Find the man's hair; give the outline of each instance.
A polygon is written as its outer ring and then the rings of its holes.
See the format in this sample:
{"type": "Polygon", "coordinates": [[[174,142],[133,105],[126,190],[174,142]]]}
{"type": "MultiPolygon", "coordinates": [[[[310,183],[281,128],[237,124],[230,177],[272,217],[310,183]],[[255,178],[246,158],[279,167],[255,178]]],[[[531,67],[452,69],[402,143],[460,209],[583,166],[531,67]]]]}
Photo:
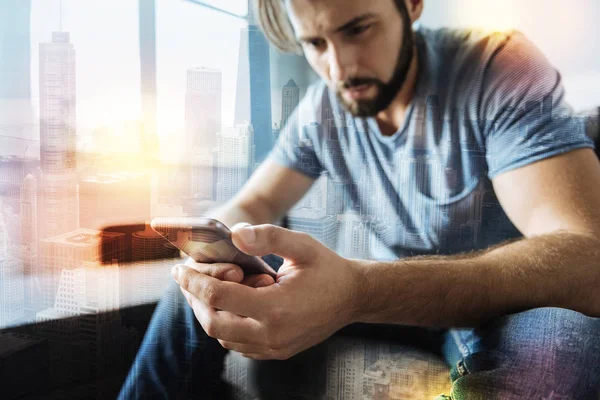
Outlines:
{"type": "MultiPolygon", "coordinates": [[[[266,36],[276,47],[285,52],[290,52],[300,54],[302,53],[301,47],[297,41],[284,3],[287,0],[256,0],[254,3],[254,11],[260,26],[266,36]]],[[[408,13],[404,0],[393,0],[404,19],[408,13]]]]}

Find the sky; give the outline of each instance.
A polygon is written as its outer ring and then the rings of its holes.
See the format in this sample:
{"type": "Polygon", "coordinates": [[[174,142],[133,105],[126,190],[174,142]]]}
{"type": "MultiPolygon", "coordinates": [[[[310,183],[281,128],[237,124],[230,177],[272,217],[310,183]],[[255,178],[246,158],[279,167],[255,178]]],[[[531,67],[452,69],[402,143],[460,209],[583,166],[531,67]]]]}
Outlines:
{"type": "MultiPolygon", "coordinates": [[[[77,118],[79,135],[98,126],[120,127],[124,121],[140,119],[140,76],[137,0],[105,0],[101,1],[63,0],[63,30],[70,32],[77,56],[77,118]]],[[[157,0],[157,66],[158,122],[159,134],[166,135],[183,130],[186,70],[193,67],[207,67],[220,69],[223,73],[223,125],[228,126],[233,123],[240,31],[246,25],[245,21],[216,12],[182,0],[157,0]]],[[[32,92],[34,108],[38,108],[39,80],[38,49],[39,43],[51,41],[51,32],[59,30],[60,24],[59,0],[33,0],[31,24],[32,62],[32,92]]],[[[227,0],[227,10],[243,14],[247,9],[245,1],[227,0]]]]}
{"type": "MultiPolygon", "coordinates": [[[[577,0],[577,7],[563,0],[426,0],[421,22],[427,26],[478,26],[493,30],[516,28],[523,31],[547,56],[563,75],[568,101],[577,109],[590,108],[600,103],[600,41],[595,40],[600,34],[600,3],[596,0],[577,0]]],[[[140,119],[139,82],[139,61],[137,0],[63,0],[63,29],[70,32],[77,54],[77,111],[78,133],[84,136],[100,125],[118,128],[126,121],[140,119]]],[[[184,125],[185,82],[187,69],[201,66],[220,69],[223,74],[222,124],[227,127],[233,124],[240,32],[246,23],[242,20],[216,12],[183,0],[157,0],[158,118],[159,135],[166,136],[182,133],[184,125]]],[[[51,40],[51,32],[60,29],[59,0],[32,0],[31,32],[32,58],[32,90],[34,111],[38,108],[39,43],[51,40]]],[[[302,67],[293,59],[274,54],[272,61],[274,104],[280,101],[276,90],[297,72],[288,72],[302,67]]],[[[207,0],[212,4],[243,15],[247,9],[246,0],[207,0]]],[[[304,87],[315,75],[306,74],[296,77],[304,87]]],[[[278,123],[278,115],[274,112],[273,121],[278,123]]]]}

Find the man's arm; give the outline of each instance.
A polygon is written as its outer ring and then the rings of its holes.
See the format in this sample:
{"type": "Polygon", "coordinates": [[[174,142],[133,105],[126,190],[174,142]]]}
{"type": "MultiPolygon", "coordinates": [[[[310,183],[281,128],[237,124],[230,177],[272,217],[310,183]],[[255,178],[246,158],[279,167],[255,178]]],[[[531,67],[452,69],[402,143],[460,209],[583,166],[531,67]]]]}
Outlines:
{"type": "Polygon", "coordinates": [[[600,318],[600,298],[596,295],[600,282],[600,164],[591,149],[582,149],[544,160],[500,175],[493,180],[494,188],[501,204],[509,217],[525,238],[479,252],[453,256],[418,257],[392,262],[351,261],[362,274],[361,292],[357,295],[356,320],[364,322],[409,324],[429,326],[474,326],[494,317],[531,308],[549,306],[566,308],[600,318]]]}
{"type": "Polygon", "coordinates": [[[255,172],[237,195],[221,207],[209,212],[209,216],[217,219],[229,227],[241,222],[247,222],[253,225],[271,223],[276,222],[303,197],[310,188],[314,180],[298,171],[279,165],[268,158],[255,172]]]}

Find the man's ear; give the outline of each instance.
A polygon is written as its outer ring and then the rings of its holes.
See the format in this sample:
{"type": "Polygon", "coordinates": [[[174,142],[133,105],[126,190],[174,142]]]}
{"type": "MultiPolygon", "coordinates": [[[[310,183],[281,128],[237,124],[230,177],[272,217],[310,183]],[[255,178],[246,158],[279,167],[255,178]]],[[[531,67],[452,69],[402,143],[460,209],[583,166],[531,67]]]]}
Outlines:
{"type": "Polygon", "coordinates": [[[406,4],[406,6],[410,20],[411,20],[411,24],[416,22],[420,17],[422,13],[424,4],[424,0],[404,0],[406,4]]]}

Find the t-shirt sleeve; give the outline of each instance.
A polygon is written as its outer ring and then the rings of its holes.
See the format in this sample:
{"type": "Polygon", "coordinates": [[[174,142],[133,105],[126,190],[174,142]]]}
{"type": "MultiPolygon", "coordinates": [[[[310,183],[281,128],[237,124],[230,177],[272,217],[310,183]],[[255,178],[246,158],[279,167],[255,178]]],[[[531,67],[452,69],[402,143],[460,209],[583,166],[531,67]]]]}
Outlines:
{"type": "Polygon", "coordinates": [[[584,119],[575,115],[564,99],[565,93],[560,75],[539,50],[518,31],[509,35],[490,60],[483,82],[480,112],[486,148],[486,157],[488,165],[488,175],[491,179],[504,172],[515,169],[546,158],[581,148],[594,148],[593,141],[586,136],[584,119]]]}
{"type": "Polygon", "coordinates": [[[274,147],[269,155],[269,159],[283,166],[293,169],[306,175],[311,178],[316,179],[321,175],[323,168],[319,155],[319,129],[313,129],[317,125],[317,112],[321,106],[323,88],[314,84],[307,91],[307,93],[299,105],[288,119],[286,124],[281,130],[274,147]]]}

